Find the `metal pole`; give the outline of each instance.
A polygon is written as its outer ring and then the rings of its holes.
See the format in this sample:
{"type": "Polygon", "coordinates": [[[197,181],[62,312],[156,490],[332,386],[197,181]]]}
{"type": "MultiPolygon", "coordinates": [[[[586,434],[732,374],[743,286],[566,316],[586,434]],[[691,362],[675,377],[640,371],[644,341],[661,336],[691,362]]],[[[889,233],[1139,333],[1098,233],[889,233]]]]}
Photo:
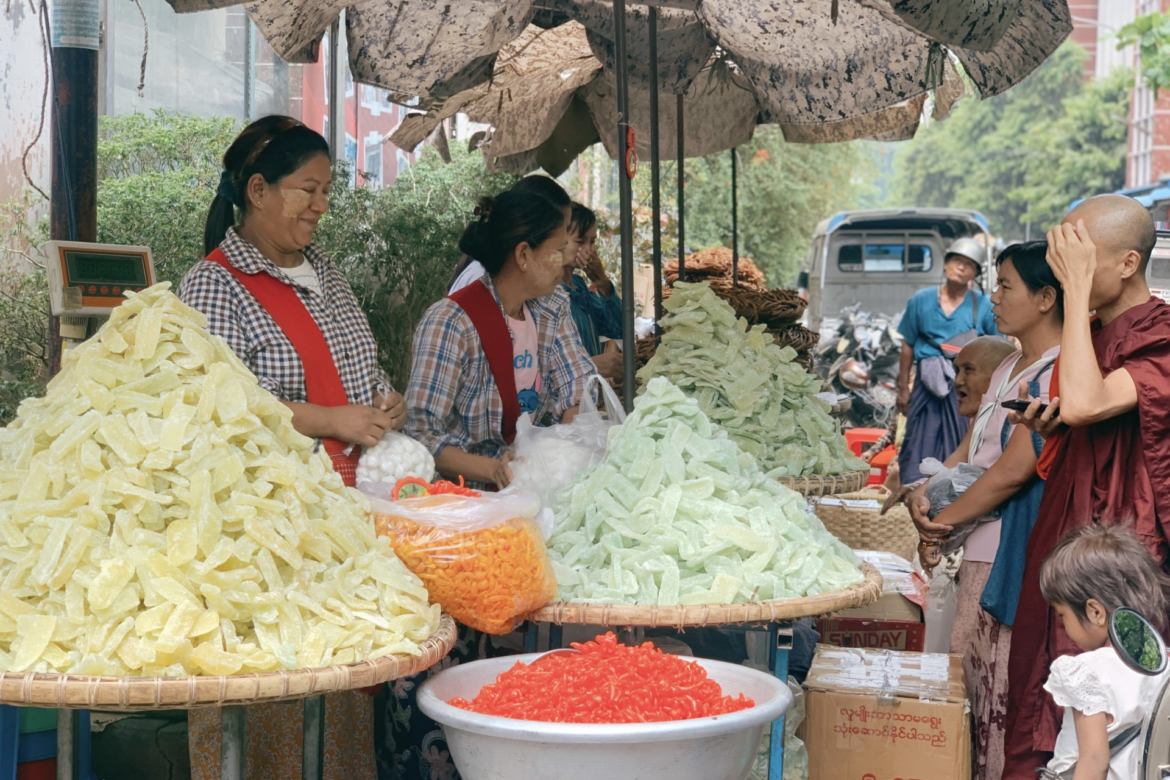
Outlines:
{"type": "Polygon", "coordinates": [[[57,746],[56,773],[57,780],[71,780],[75,777],[76,759],[76,747],[78,727],[76,715],[76,711],[69,709],[58,709],[56,738],[57,746]]]}
{"type": "MultiPolygon", "coordinates": [[[[57,0],[51,4],[50,43],[53,86],[53,102],[50,121],[51,164],[50,239],[96,242],[97,129],[99,22],[98,5],[76,0],[57,0]]],[[[58,318],[50,316],[48,324],[48,373],[52,377],[60,370],[61,347],[58,318]]]]}
{"type": "Polygon", "coordinates": [[[246,773],[246,708],[242,706],[230,706],[221,708],[221,780],[244,780],[246,773]]]}
{"type": "Polygon", "coordinates": [[[738,287],[738,264],[739,260],[738,247],[738,210],[737,193],[738,187],[737,164],[737,149],[731,148],[731,187],[732,215],[733,287],[738,287]]]}
{"type": "Polygon", "coordinates": [[[303,751],[302,780],[322,780],[323,776],[325,718],[325,700],[323,695],[304,698],[303,705],[303,751]]]}
{"type": "Polygon", "coordinates": [[[244,21],[245,25],[244,80],[244,95],[245,123],[251,123],[255,118],[255,91],[256,69],[255,65],[256,41],[256,29],[249,16],[245,14],[244,21]]]}
{"type": "Polygon", "coordinates": [[[631,150],[628,142],[629,120],[625,0],[614,0],[615,32],[614,36],[617,86],[620,218],[621,230],[621,265],[623,332],[624,404],[627,411],[632,411],[635,392],[636,353],[634,323],[634,269],[633,265],[632,172],[629,165],[631,150]]]}
{"type": "Polygon", "coordinates": [[[657,39],[658,11],[657,7],[651,6],[649,10],[649,51],[651,78],[650,101],[650,140],[653,236],[652,256],[654,303],[654,315],[656,324],[662,320],[662,284],[660,176],[659,119],[659,85],[657,39]]]}
{"type": "Polygon", "coordinates": [[[676,98],[677,132],[676,150],[677,154],[677,179],[678,243],[678,277],[679,281],[685,281],[685,195],[684,189],[685,181],[684,146],[684,95],[680,94],[676,98]]]}
{"type": "Polygon", "coordinates": [[[340,14],[330,27],[328,72],[329,76],[329,118],[330,126],[327,140],[330,148],[331,164],[336,165],[338,161],[345,159],[345,78],[342,70],[343,62],[341,57],[340,14]]]}

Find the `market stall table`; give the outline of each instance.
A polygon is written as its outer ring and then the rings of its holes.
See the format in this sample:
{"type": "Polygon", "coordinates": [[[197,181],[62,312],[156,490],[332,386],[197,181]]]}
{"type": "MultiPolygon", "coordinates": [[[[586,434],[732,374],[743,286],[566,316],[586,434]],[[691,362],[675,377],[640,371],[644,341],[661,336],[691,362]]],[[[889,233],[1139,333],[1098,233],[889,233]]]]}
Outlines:
{"type": "MultiPolygon", "coordinates": [[[[364,688],[419,673],[436,664],[449,653],[456,639],[456,622],[445,614],[437,631],[420,646],[421,656],[393,655],[346,665],[246,675],[165,677],[104,677],[80,675],[0,672],[0,705],[54,707],[60,710],[97,710],[119,712],[137,712],[172,709],[222,708],[221,779],[242,780],[246,775],[246,721],[248,705],[304,699],[304,745],[303,780],[319,780],[323,776],[324,694],[364,688]]],[[[71,760],[59,761],[58,779],[75,778],[71,760]]],[[[62,738],[73,718],[59,717],[58,745],[70,745],[62,738]]]]}
{"type": "MultiPolygon", "coordinates": [[[[769,650],[768,666],[779,680],[788,681],[788,656],[792,641],[792,622],[796,619],[819,616],[874,603],[882,594],[882,576],[874,567],[862,565],[864,578],[861,582],[843,589],[808,597],[723,605],[665,606],[650,606],[589,602],[554,602],[527,615],[528,626],[525,637],[525,652],[536,652],[538,626],[542,623],[550,624],[549,648],[562,647],[562,628],[565,624],[610,627],[694,629],[713,628],[746,632],[766,632],[769,650]]],[[[769,757],[768,780],[783,780],[784,752],[784,716],[773,723],[769,757]]]]}

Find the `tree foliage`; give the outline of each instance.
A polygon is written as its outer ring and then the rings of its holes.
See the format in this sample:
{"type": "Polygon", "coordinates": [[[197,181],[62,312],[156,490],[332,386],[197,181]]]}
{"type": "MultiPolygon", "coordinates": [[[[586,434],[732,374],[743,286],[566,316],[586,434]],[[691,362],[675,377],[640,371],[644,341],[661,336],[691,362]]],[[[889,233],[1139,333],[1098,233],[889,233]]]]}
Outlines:
{"type": "Polygon", "coordinates": [[[1153,12],[1135,19],[1117,32],[1117,45],[1119,49],[1134,44],[1138,46],[1140,61],[1140,76],[1152,90],[1156,100],[1160,91],[1170,85],[1170,14],[1159,12],[1153,12]]]}
{"type": "Polygon", "coordinates": [[[948,119],[920,130],[917,137],[899,150],[891,205],[911,207],[948,207],[973,209],[984,213],[996,233],[1007,239],[1023,237],[1028,221],[1039,222],[1038,230],[1048,226],[1076,199],[1123,186],[1128,95],[1124,73],[1086,87],[1083,78],[1084,50],[1072,42],[1064,44],[1041,67],[1013,89],[987,100],[968,99],[960,103],[948,119]]]}
{"type": "MultiPolygon", "coordinates": [[[[793,283],[807,254],[816,223],[838,211],[855,206],[873,165],[872,156],[859,144],[804,145],[785,142],[779,127],[760,127],[751,142],[738,148],[739,249],[742,256],[749,256],[766,273],[774,286],[793,283]]],[[[690,251],[717,245],[731,246],[731,162],[730,151],[686,162],[686,240],[690,251]]]]}

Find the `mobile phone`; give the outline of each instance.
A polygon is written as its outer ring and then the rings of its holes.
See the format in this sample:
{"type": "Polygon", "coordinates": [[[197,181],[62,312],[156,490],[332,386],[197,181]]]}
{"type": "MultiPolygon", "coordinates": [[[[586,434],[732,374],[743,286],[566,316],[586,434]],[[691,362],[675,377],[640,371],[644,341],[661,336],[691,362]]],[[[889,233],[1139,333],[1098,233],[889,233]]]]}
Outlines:
{"type": "MultiPolygon", "coordinates": [[[[1009,400],[1001,403],[1001,406],[1009,410],[1021,413],[1025,412],[1029,408],[1030,402],[1019,400],[1009,400]]],[[[1049,405],[1041,403],[1037,411],[1037,415],[1043,414],[1049,405]]],[[[1054,417],[1059,415],[1059,406],[1054,413],[1054,417]]]]}

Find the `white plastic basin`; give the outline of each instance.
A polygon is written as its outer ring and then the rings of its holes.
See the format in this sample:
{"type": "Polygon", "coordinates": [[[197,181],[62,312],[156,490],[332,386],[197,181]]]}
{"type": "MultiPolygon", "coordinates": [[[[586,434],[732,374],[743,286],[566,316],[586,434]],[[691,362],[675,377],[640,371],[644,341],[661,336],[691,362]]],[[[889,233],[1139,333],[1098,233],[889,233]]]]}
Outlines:
{"type": "Polygon", "coordinates": [[[745,694],[755,700],[755,707],[727,715],[681,721],[644,724],[563,724],[518,720],[474,713],[446,704],[454,696],[472,700],[484,685],[494,682],[499,674],[520,661],[530,664],[540,653],[471,662],[446,669],[425,682],[418,691],[418,707],[443,727],[454,762],[464,780],[746,780],[755,759],[766,724],[785,714],[793,702],[787,686],[770,675],[741,666],[705,659],[684,659],[701,664],[727,695],[745,694]]]}

